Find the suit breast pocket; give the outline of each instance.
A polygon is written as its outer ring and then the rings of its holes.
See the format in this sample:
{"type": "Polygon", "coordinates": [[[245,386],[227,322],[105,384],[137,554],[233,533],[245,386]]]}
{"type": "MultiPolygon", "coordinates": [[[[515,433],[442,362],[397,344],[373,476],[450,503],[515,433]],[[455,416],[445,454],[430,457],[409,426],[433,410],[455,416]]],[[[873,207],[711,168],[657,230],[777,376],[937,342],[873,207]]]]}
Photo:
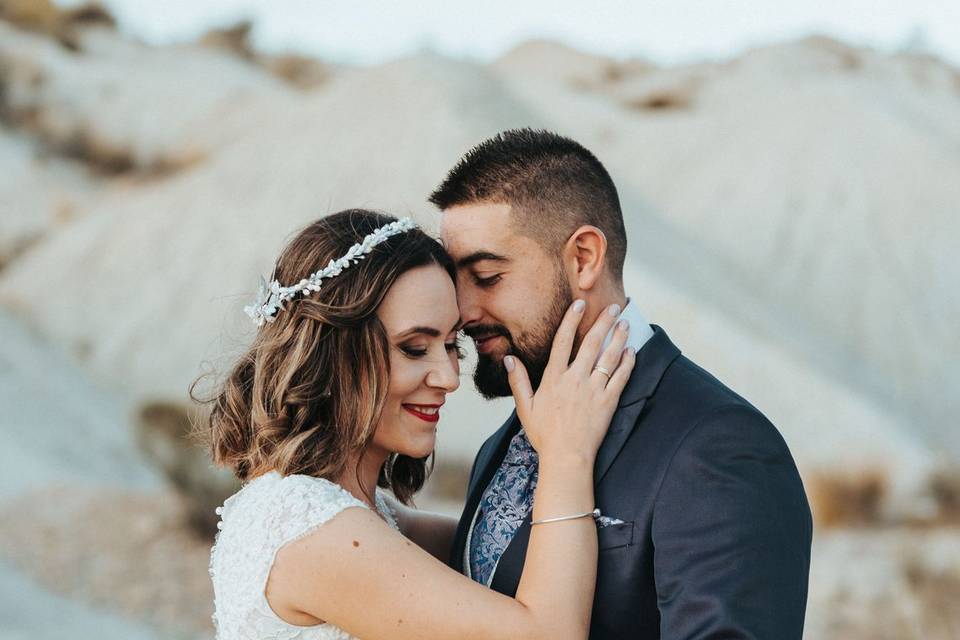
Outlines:
{"type": "Polygon", "coordinates": [[[633,544],[634,522],[623,522],[621,523],[598,528],[598,549],[601,551],[625,547],[633,544]]]}

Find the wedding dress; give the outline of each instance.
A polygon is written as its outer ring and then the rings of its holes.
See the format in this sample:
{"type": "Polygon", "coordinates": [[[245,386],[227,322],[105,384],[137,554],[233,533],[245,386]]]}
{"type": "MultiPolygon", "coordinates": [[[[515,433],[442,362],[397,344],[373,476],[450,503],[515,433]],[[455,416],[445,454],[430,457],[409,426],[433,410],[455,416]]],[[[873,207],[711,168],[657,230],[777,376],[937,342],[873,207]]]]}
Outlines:
{"type": "MultiPolygon", "coordinates": [[[[335,483],[319,478],[303,475],[282,476],[274,471],[253,479],[216,510],[221,517],[217,538],[211,553],[210,572],[214,588],[214,619],[218,640],[345,640],[353,637],[332,624],[299,626],[287,623],[276,615],[267,602],[265,590],[270,570],[281,547],[312,532],[343,510],[352,507],[368,508],[366,504],[335,483]]],[[[377,510],[392,528],[397,529],[396,521],[379,491],[376,495],[377,510]]]]}

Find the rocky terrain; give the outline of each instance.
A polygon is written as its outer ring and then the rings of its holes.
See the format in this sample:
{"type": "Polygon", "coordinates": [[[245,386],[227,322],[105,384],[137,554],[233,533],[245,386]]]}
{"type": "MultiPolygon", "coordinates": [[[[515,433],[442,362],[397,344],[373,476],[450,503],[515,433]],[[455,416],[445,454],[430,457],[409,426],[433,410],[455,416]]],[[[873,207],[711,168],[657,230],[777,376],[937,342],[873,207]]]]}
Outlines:
{"type": "MultiPolygon", "coordinates": [[[[629,295],[690,356],[750,399],[777,423],[798,461],[817,519],[807,638],[951,638],[960,634],[960,620],[944,598],[960,598],[960,333],[960,266],[951,251],[960,243],[960,72],[940,60],[907,52],[891,56],[818,37],[756,49],[734,59],[674,67],[603,58],[548,42],[528,42],[487,65],[425,54],[360,69],[262,56],[249,49],[243,27],[218,31],[193,44],[152,48],[121,35],[103,13],[59,12],[42,2],[0,2],[0,422],[9,444],[1,452],[0,636],[62,638],[64,616],[96,637],[200,637],[209,636],[208,524],[203,517],[229,488],[185,436],[191,419],[185,389],[201,372],[223,372],[253,333],[241,310],[287,237],[316,217],[354,205],[410,214],[434,230],[437,220],[425,197],[462,152],[488,135],[514,126],[548,127],[580,140],[603,160],[620,188],[631,244],[625,279],[629,295]]],[[[437,450],[441,465],[422,503],[455,512],[472,455],[509,409],[507,402],[483,403],[467,380],[445,409],[437,450]]]]}

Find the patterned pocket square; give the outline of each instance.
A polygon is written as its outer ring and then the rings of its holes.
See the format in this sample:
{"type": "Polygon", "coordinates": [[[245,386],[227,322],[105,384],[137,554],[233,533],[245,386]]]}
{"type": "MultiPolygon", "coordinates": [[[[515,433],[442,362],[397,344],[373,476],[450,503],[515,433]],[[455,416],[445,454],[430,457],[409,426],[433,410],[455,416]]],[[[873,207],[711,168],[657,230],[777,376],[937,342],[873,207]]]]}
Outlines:
{"type": "Polygon", "coordinates": [[[595,518],[598,528],[603,528],[614,525],[624,524],[623,520],[602,515],[600,515],[595,518]]]}

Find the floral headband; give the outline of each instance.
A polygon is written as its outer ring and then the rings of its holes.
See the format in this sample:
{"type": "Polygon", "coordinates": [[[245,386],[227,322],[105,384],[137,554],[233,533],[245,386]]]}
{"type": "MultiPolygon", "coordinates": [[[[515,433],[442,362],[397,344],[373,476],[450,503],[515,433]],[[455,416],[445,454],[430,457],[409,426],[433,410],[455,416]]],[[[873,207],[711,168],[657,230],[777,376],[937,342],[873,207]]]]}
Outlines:
{"type": "Polygon", "coordinates": [[[292,286],[282,286],[276,279],[269,283],[261,276],[258,294],[253,304],[245,307],[244,311],[258,326],[275,321],[276,315],[279,311],[285,309],[284,303],[294,299],[299,295],[305,297],[321,289],[322,280],[335,277],[352,264],[356,264],[366,256],[377,245],[393,236],[417,228],[416,223],[408,216],[377,229],[368,235],[359,243],[352,246],[345,255],[336,260],[331,260],[327,266],[292,286]]]}

